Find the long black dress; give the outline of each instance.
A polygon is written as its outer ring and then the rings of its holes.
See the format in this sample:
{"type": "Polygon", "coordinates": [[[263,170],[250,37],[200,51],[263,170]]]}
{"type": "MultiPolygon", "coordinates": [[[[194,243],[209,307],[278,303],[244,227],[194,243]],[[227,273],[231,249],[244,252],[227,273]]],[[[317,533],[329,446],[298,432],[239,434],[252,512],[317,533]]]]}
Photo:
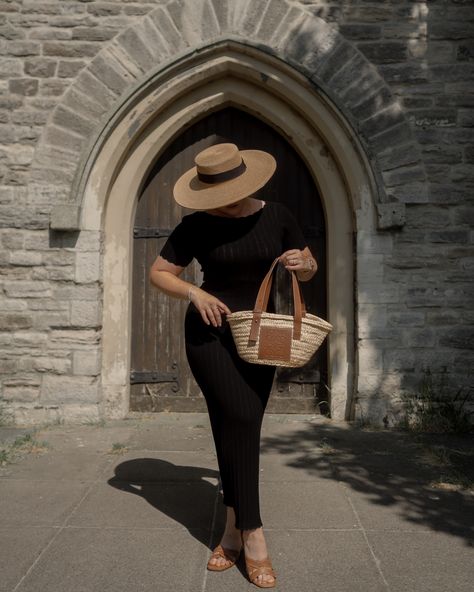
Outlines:
{"type": "MultiPolygon", "coordinates": [[[[277,367],[247,363],[238,356],[229,325],[223,313],[221,328],[206,324],[194,304],[190,302],[185,315],[185,340],[187,360],[194,377],[205,398],[209,414],[221,478],[224,504],[233,507],[236,515],[235,528],[252,529],[262,526],[259,501],[259,465],[261,425],[277,367]]],[[[169,236],[160,253],[169,262],[185,267],[196,257],[202,268],[204,281],[200,287],[223,301],[232,311],[253,309],[259,287],[273,260],[289,248],[304,249],[307,243],[293,215],[285,205],[268,201],[261,209],[247,216],[230,218],[199,211],[185,215],[169,236]]],[[[274,304],[271,298],[267,309],[274,312],[274,304]]]]}

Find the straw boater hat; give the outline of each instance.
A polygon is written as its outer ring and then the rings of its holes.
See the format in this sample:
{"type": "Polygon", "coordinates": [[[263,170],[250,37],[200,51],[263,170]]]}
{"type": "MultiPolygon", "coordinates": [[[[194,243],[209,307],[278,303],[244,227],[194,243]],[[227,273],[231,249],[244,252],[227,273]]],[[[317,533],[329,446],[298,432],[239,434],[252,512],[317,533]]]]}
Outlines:
{"type": "Polygon", "coordinates": [[[198,153],[195,157],[195,166],[184,173],[176,182],[173,189],[173,196],[177,203],[185,207],[200,210],[212,209],[224,206],[240,200],[252,194],[264,185],[270,178],[276,170],[276,159],[270,154],[261,150],[239,150],[234,143],[221,143],[210,146],[198,153]]]}

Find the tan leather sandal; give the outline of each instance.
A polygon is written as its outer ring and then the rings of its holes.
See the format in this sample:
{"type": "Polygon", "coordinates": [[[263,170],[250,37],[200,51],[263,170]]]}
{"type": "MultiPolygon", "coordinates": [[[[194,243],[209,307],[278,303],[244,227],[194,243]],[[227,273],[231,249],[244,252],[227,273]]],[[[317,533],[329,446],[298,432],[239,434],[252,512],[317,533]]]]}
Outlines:
{"type": "Polygon", "coordinates": [[[214,571],[223,571],[233,566],[236,562],[242,550],[242,546],[240,549],[231,549],[223,547],[221,544],[218,544],[215,549],[214,549],[207,565],[207,569],[214,571]],[[226,563],[222,565],[210,564],[211,558],[222,557],[231,564],[226,563]]]}
{"type": "MultiPolygon", "coordinates": [[[[259,560],[246,557],[244,550],[244,556],[247,574],[251,583],[262,588],[268,588],[275,587],[276,583],[276,576],[272,566],[271,560],[268,555],[265,559],[259,560]],[[259,575],[263,575],[265,574],[270,575],[274,578],[272,582],[264,581],[258,582],[257,579],[259,575]]],[[[243,536],[241,532],[241,538],[243,544],[243,536]]]]}
{"type": "Polygon", "coordinates": [[[250,581],[259,587],[266,588],[276,587],[276,576],[274,572],[270,558],[267,555],[267,558],[261,560],[257,560],[245,557],[246,570],[250,581]],[[257,580],[258,576],[264,574],[270,575],[274,578],[272,582],[264,581],[258,582],[257,580]]]}

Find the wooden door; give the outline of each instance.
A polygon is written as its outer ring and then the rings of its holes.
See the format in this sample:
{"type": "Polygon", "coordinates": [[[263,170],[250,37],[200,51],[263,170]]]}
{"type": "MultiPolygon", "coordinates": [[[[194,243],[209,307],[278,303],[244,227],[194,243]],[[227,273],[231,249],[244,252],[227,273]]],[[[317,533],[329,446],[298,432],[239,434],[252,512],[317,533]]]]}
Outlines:
{"type": "MultiPolygon", "coordinates": [[[[261,197],[266,200],[283,202],[293,211],[318,262],[318,271],[311,281],[300,283],[308,311],[327,320],[326,282],[325,223],[321,201],[315,184],[301,157],[287,141],[272,127],[251,115],[234,107],[227,107],[210,114],[183,131],[159,157],[145,182],[138,204],[134,228],[132,338],[131,365],[131,411],[206,411],[205,401],[194,381],[187,363],[184,346],[184,315],[187,305],[185,300],[171,298],[151,286],[148,279],[149,270],[171,230],[189,210],[177,205],[172,196],[173,183],[184,171],[194,166],[194,156],[201,150],[216,143],[233,142],[241,149],[263,149],[273,154],[277,161],[277,171],[262,190],[261,197]]],[[[267,408],[268,412],[303,412],[328,413],[327,366],[327,339],[323,345],[303,369],[278,369],[272,393],[267,408]]],[[[289,274],[281,267],[276,275],[275,302],[278,311],[292,312],[289,274]]],[[[184,272],[183,279],[199,285],[202,281],[199,263],[194,261],[184,272]]]]}

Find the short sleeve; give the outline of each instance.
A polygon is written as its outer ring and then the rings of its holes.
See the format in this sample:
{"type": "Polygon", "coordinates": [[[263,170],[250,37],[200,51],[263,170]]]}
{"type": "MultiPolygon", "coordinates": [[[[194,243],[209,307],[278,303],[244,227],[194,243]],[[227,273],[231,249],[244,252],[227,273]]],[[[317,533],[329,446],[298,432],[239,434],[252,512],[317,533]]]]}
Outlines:
{"type": "Polygon", "coordinates": [[[301,228],[293,214],[289,208],[283,204],[279,204],[282,206],[282,219],[283,233],[282,242],[283,250],[296,249],[303,250],[307,245],[307,241],[304,236],[301,228]]]}
{"type": "Polygon", "coordinates": [[[186,215],[182,219],[173,230],[168,237],[159,254],[168,261],[179,266],[186,267],[192,260],[194,256],[193,251],[193,247],[194,243],[192,235],[192,230],[190,222],[186,215]]]}

